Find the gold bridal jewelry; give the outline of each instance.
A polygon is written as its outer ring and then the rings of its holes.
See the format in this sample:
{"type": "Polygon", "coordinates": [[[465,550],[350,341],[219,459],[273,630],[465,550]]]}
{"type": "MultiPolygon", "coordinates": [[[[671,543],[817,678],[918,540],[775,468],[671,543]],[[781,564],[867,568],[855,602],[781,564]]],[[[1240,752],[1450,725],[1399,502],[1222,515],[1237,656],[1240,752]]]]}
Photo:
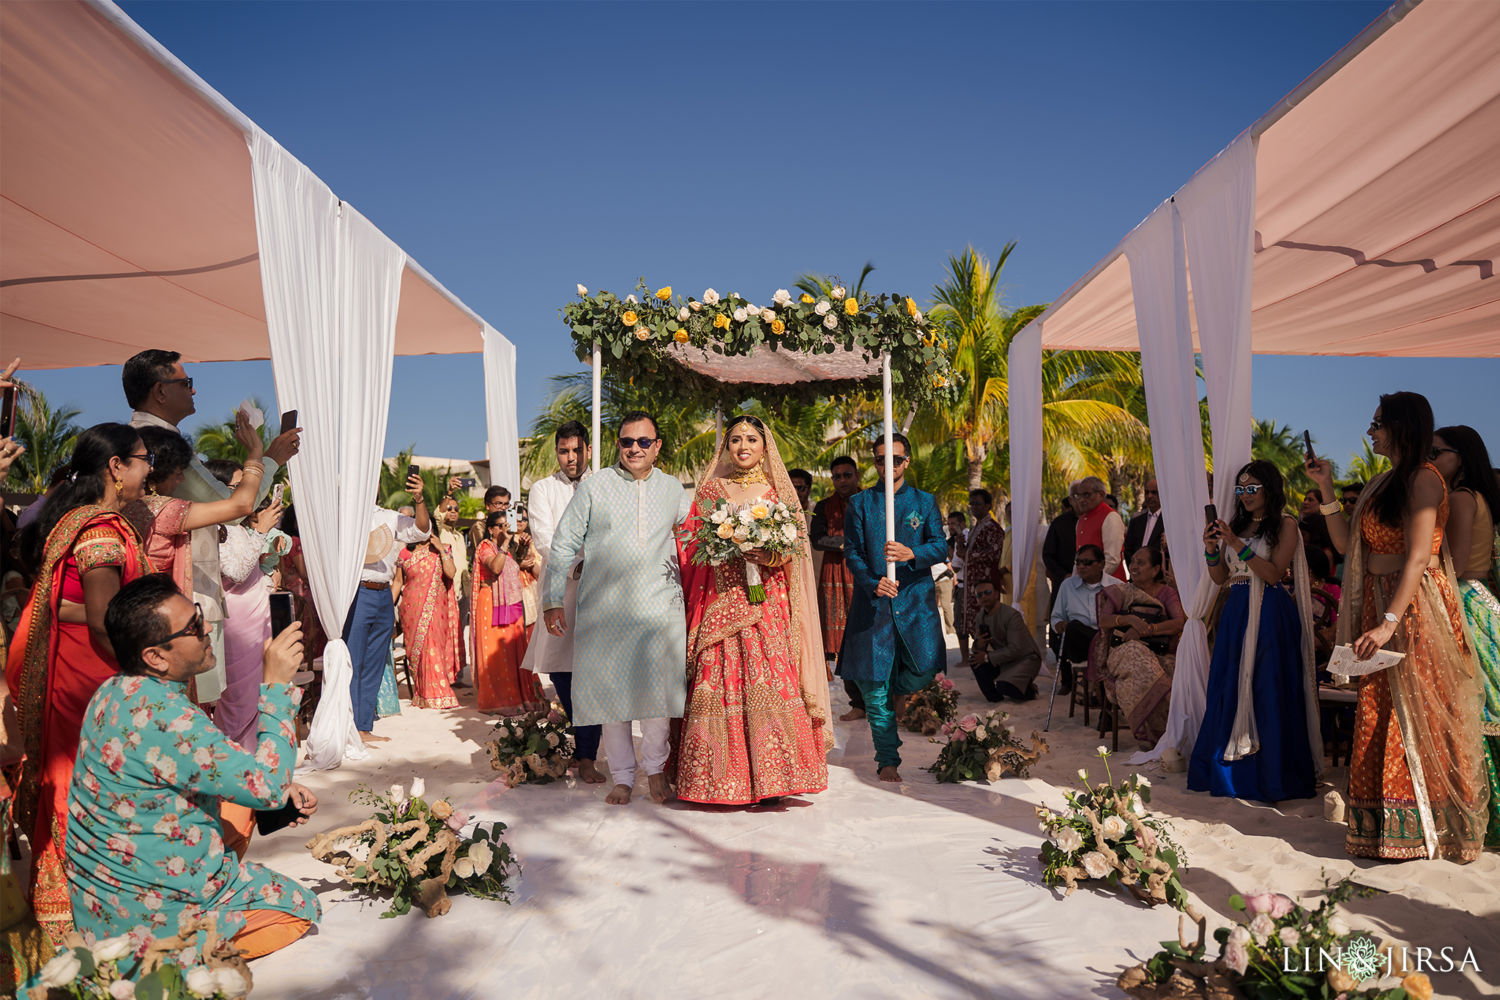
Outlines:
{"type": "Polygon", "coordinates": [[[724,478],[728,481],[740,486],[767,483],[768,480],[760,464],[758,464],[747,469],[738,469],[724,478]]]}

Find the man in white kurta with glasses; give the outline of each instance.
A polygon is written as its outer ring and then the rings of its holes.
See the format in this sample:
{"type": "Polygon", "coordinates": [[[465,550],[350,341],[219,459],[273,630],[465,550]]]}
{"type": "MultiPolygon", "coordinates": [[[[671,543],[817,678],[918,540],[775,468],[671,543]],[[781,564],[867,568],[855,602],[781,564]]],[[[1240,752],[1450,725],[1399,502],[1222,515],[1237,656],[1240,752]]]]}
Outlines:
{"type": "Polygon", "coordinates": [[[639,721],[642,737],[640,765],[646,770],[652,798],[660,804],[673,797],[664,769],[669,756],[669,720],[683,716],[686,693],[686,618],[675,532],[690,510],[691,496],[675,478],[653,467],[662,445],[655,418],[641,410],[624,415],[619,432],[620,463],[582,481],[557,526],[547,561],[551,568],[571,567],[580,551],[585,553],[577,594],[576,621],[569,621],[564,609],[567,573],[546,573],[543,620],[550,637],[574,631],[573,696],[576,726],[601,724],[603,748],[615,783],[605,801],[618,805],[630,802],[637,770],[631,723],[639,721]]]}

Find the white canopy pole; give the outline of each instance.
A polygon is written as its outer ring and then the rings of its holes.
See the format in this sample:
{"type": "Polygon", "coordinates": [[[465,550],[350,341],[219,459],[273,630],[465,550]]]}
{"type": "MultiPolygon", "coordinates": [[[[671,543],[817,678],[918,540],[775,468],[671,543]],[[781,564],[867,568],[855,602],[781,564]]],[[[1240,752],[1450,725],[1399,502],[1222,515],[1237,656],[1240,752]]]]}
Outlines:
{"type": "MultiPolygon", "coordinates": [[[[894,469],[892,438],[893,431],[892,408],[892,386],[889,352],[882,354],[883,404],[883,424],[886,538],[888,543],[895,541],[894,469]]],[[[896,575],[896,563],[886,560],[886,577],[894,582],[896,575]]]]}
{"type": "Polygon", "coordinates": [[[602,449],[601,432],[602,353],[600,343],[595,341],[593,346],[592,365],[592,434],[593,441],[592,456],[592,472],[598,472],[600,467],[600,454],[602,449]]]}

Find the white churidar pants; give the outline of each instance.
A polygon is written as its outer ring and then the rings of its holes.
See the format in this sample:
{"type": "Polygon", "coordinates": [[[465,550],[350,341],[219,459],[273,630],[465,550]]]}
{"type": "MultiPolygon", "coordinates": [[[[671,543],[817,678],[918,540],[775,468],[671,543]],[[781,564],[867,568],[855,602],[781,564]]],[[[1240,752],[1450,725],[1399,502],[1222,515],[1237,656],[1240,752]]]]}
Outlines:
{"type": "MultiPolygon", "coordinates": [[[[601,742],[615,783],[631,787],[635,784],[637,761],[632,738],[632,722],[604,723],[601,728],[601,742]]],[[[670,731],[669,720],[665,718],[638,719],[642,735],[640,763],[644,768],[648,777],[661,773],[669,756],[670,731]]]]}

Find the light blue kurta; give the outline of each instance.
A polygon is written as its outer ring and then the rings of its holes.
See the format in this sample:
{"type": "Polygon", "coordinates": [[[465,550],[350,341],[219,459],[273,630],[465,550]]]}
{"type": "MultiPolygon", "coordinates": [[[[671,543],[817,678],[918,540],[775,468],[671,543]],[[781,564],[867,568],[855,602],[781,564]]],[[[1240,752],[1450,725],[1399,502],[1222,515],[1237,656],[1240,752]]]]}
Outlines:
{"type": "MultiPolygon", "coordinates": [[[[570,567],[580,550],[585,553],[577,595],[576,621],[566,622],[574,632],[573,723],[587,725],[683,716],[686,690],[686,619],[675,530],[690,510],[691,496],[676,479],[654,468],[647,478],[638,481],[618,465],[589,478],[580,485],[557,525],[547,565],[570,567]]],[[[567,573],[547,573],[544,609],[563,608],[567,573]]]]}

